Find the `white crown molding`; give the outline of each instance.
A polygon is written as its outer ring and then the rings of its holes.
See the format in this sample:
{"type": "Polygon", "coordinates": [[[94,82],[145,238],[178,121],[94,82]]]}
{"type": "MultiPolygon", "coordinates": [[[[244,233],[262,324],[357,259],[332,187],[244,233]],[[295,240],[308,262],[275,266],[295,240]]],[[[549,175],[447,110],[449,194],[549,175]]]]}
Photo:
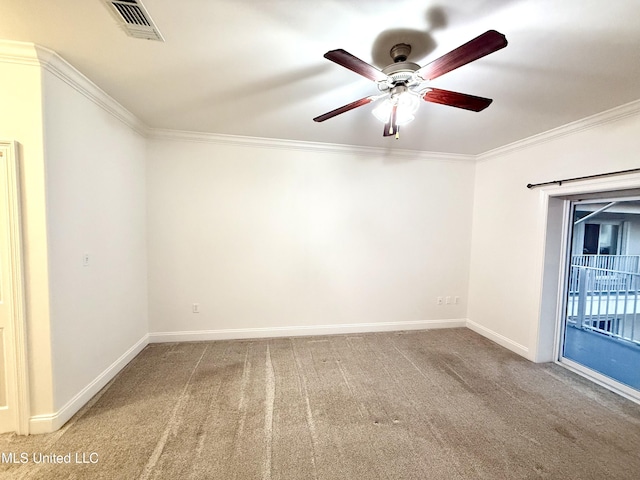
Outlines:
{"type": "Polygon", "coordinates": [[[532,136],[485,152],[476,156],[477,161],[479,162],[491,159],[517,151],[548,142],[589,129],[616,121],[627,117],[640,115],[640,100],[637,100],[590,116],[532,136]]]}
{"type": "Polygon", "coordinates": [[[110,96],[94,83],[56,53],[42,47],[36,46],[41,66],[101,108],[142,136],[145,136],[147,128],[138,118],[110,96]]]}
{"type": "Polygon", "coordinates": [[[481,162],[537,145],[631,116],[640,115],[640,99],[611,109],[491,150],[477,155],[394,149],[279,139],[151,128],[145,124],[52,50],[30,43],[0,40],[0,62],[40,66],[56,76],[141,135],[149,138],[250,147],[338,154],[347,154],[390,158],[481,162]]]}
{"type": "Polygon", "coordinates": [[[450,160],[480,162],[554,140],[586,130],[632,116],[640,115],[640,100],[637,100],[532,136],[477,155],[404,150],[391,150],[383,148],[276,139],[172,130],[158,129],[148,129],[147,134],[150,138],[241,146],[251,146],[261,148],[271,148],[357,155],[434,160],[450,160]]]}
{"type": "Polygon", "coordinates": [[[34,66],[39,66],[51,73],[108,113],[116,118],[140,135],[145,136],[148,128],[135,116],[55,52],[51,50],[32,43],[19,42],[0,40],[0,61],[7,63],[13,63],[34,66]]]}
{"type": "Polygon", "coordinates": [[[368,147],[338,144],[265,138],[261,137],[252,137],[221,134],[160,129],[147,129],[147,136],[154,139],[169,140],[251,147],[274,149],[329,153],[336,154],[346,154],[395,158],[433,160],[475,161],[475,155],[441,153],[399,149],[388,149],[377,147],[368,147]]]}
{"type": "Polygon", "coordinates": [[[6,40],[0,40],[0,61],[4,63],[12,63],[25,65],[38,66],[40,63],[36,50],[36,45],[32,43],[10,41],[6,40]]]}
{"type": "Polygon", "coordinates": [[[475,155],[455,154],[398,149],[359,146],[255,137],[149,128],[136,117],[55,52],[51,50],[32,43],[19,42],[0,40],[0,61],[41,67],[50,72],[141,135],[151,138],[260,148],[319,152],[328,153],[411,159],[459,161],[475,161],[475,155]]]}

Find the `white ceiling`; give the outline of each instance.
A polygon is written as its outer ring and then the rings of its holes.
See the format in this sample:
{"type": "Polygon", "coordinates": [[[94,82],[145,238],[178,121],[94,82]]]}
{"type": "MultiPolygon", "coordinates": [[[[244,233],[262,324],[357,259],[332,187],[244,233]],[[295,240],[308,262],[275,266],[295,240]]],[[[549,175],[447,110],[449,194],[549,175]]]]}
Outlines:
{"type": "Polygon", "coordinates": [[[157,128],[365,146],[470,154],[481,153],[640,98],[640,0],[448,0],[434,1],[396,0],[142,0],[164,37],[165,43],[129,38],[119,28],[101,0],[16,0],[0,2],[0,35],[1,39],[33,42],[57,52],[149,126],[157,128]],[[411,43],[415,50],[408,60],[423,65],[491,28],[505,34],[510,44],[504,49],[433,80],[432,86],[495,99],[487,110],[477,113],[424,102],[413,123],[403,128],[400,140],[382,137],[382,124],[371,115],[372,105],[364,106],[319,124],[311,118],[377,91],[374,83],[323,58],[323,53],[339,47],[380,68],[391,62],[388,51],[397,42],[411,43]]]}

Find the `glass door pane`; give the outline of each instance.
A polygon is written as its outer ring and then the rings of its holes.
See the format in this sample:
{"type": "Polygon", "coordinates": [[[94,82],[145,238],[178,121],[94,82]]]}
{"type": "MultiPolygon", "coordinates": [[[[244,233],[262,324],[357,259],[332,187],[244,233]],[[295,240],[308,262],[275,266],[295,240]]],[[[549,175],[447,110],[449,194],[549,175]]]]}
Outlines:
{"type": "Polygon", "coordinates": [[[563,337],[560,362],[567,361],[579,366],[587,374],[595,372],[599,378],[615,387],[618,383],[640,392],[640,201],[620,199],[612,202],[599,202],[589,201],[573,203],[571,221],[572,238],[570,244],[565,317],[563,323],[563,337]]]}

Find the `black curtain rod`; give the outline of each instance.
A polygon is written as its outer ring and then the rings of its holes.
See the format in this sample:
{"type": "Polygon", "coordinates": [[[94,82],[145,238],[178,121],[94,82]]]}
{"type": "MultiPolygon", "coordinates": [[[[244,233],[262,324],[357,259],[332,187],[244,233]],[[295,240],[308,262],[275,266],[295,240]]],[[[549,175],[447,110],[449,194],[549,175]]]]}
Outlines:
{"type": "Polygon", "coordinates": [[[531,189],[537,187],[556,184],[561,186],[563,183],[576,181],[595,178],[617,175],[640,172],[640,168],[635,168],[633,169],[623,170],[619,171],[597,174],[566,179],[546,182],[534,184],[527,184],[527,188],[531,189]]]}

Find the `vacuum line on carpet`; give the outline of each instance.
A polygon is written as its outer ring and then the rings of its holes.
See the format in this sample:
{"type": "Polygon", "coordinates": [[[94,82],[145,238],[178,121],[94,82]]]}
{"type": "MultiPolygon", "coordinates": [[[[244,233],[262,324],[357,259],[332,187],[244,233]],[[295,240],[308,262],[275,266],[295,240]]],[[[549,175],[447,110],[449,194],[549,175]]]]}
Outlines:
{"type": "Polygon", "coordinates": [[[360,402],[357,401],[357,397],[348,378],[345,370],[343,366],[340,358],[340,354],[332,344],[332,350],[334,354],[337,358],[334,360],[339,370],[348,390],[351,397],[353,399],[361,419],[365,419],[365,415],[363,412],[361,407],[360,402]]]}
{"type": "Polygon", "coordinates": [[[177,401],[170,418],[164,431],[147,463],[139,476],[139,480],[147,480],[158,461],[163,451],[168,439],[170,433],[177,425],[179,412],[180,412],[185,404],[188,397],[187,392],[195,373],[207,350],[208,346],[205,346],[204,350],[195,365],[177,401]]]}
{"type": "MultiPolygon", "coordinates": [[[[240,391],[237,412],[238,410],[238,425],[235,432],[233,442],[234,447],[233,452],[233,458],[236,462],[240,456],[243,445],[243,436],[247,414],[247,391],[252,371],[252,364],[250,360],[249,355],[253,343],[248,343],[246,346],[243,363],[242,374],[240,385],[240,391]]],[[[235,472],[233,476],[229,478],[232,480],[239,480],[238,472],[235,472]]]]}
{"type": "MultiPolygon", "coordinates": [[[[218,399],[223,385],[223,379],[219,378],[213,392],[210,396],[207,411],[205,417],[202,422],[202,426],[208,423],[209,419],[214,413],[216,411],[215,406],[216,399],[218,399]]],[[[204,449],[207,441],[207,431],[203,430],[201,435],[199,435],[194,457],[197,459],[201,458],[204,449]]],[[[199,470],[199,462],[192,462],[190,473],[188,477],[191,480],[198,480],[203,477],[199,470]]],[[[231,342],[224,351],[219,363],[223,364],[227,361],[230,348],[232,344],[231,342]]]]}
{"type": "Polygon", "coordinates": [[[300,385],[301,391],[304,397],[305,403],[305,408],[306,420],[311,439],[312,447],[311,451],[312,455],[311,459],[313,476],[314,480],[318,479],[316,461],[317,450],[319,441],[310,403],[308,389],[306,379],[302,373],[302,368],[300,364],[300,360],[296,351],[294,340],[290,340],[292,352],[295,364],[296,372],[300,385]]]}
{"type": "Polygon", "coordinates": [[[275,375],[272,362],[269,345],[267,343],[265,374],[265,422],[264,427],[266,447],[266,455],[263,473],[263,480],[271,480],[272,456],[273,424],[273,418],[275,398],[275,375]]]}

